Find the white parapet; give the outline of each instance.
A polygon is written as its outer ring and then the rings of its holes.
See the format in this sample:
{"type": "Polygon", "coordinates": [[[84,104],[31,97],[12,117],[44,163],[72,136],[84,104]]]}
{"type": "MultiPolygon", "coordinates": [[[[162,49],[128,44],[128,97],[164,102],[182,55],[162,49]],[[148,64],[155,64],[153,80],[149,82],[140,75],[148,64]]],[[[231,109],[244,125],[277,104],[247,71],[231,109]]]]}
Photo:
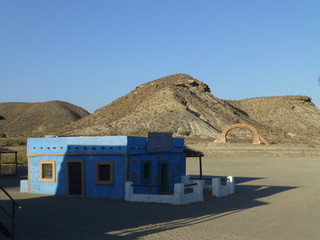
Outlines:
{"type": "Polygon", "coordinates": [[[190,179],[190,175],[185,175],[181,176],[181,183],[186,184],[191,184],[192,182],[190,179]]]}
{"type": "Polygon", "coordinates": [[[221,178],[213,178],[212,181],[212,195],[218,197],[223,197],[234,193],[235,191],[235,186],[234,177],[232,176],[228,176],[227,179],[226,185],[222,185],[221,182],[221,178]]]}

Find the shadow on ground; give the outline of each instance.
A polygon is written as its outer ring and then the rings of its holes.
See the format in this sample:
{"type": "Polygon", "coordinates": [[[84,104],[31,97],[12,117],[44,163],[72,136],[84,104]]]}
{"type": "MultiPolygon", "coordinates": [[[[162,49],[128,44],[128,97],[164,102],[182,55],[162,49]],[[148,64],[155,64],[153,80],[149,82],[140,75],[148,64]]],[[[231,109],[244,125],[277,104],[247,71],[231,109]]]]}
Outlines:
{"type": "Polygon", "coordinates": [[[144,236],[155,233],[198,224],[204,222],[222,218],[228,215],[234,214],[255,207],[266,205],[267,203],[259,200],[259,199],[290,190],[296,187],[278,186],[269,186],[245,185],[246,182],[259,179],[257,178],[236,177],[238,183],[242,183],[236,186],[236,194],[222,198],[209,197],[204,202],[183,206],[176,206],[165,204],[137,203],[127,202],[120,200],[77,198],[58,196],[51,196],[19,193],[19,178],[1,178],[0,180],[0,184],[10,192],[22,207],[17,213],[17,218],[16,239],[30,240],[75,239],[79,240],[86,239],[93,239],[97,240],[108,239],[137,239],[144,236]]]}

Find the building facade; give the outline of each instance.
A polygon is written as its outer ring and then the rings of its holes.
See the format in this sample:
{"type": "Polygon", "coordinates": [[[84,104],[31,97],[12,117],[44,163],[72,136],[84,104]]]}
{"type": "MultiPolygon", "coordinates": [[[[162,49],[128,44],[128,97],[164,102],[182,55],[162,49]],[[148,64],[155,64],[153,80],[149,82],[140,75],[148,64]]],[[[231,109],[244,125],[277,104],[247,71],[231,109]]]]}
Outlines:
{"type": "Polygon", "coordinates": [[[28,168],[28,180],[21,181],[21,191],[33,193],[88,197],[95,198],[104,198],[123,199],[125,194],[125,183],[129,181],[134,183],[136,193],[141,193],[164,194],[173,191],[173,187],[175,183],[180,183],[181,176],[185,175],[186,169],[186,156],[184,152],[184,138],[173,138],[171,134],[167,133],[149,133],[147,137],[118,136],[92,137],[60,137],[50,136],[43,138],[29,138],[27,144],[28,168]]]}

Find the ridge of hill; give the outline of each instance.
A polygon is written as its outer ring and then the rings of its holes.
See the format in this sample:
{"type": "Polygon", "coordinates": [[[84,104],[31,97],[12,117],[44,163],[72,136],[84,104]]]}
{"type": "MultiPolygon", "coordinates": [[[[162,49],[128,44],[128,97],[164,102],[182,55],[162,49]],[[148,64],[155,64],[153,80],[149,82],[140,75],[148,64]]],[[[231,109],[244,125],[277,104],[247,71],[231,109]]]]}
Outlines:
{"type": "MultiPolygon", "coordinates": [[[[119,98],[89,115],[60,129],[58,133],[66,135],[145,135],[149,131],[168,131],[180,136],[198,136],[204,138],[216,138],[225,127],[237,123],[246,123],[256,127],[261,134],[269,141],[278,141],[283,140],[295,142],[297,140],[319,141],[320,117],[320,110],[313,105],[310,98],[303,96],[289,96],[256,98],[234,101],[220,99],[211,94],[209,86],[202,82],[186,74],[175,74],[140,85],[129,93],[119,98]]],[[[243,137],[250,137],[251,132],[236,129],[231,131],[243,137]]]]}
{"type": "MultiPolygon", "coordinates": [[[[236,110],[231,105],[212,96],[209,88],[205,83],[201,82],[186,74],[175,74],[146,83],[139,86],[126,95],[117,99],[108,105],[96,110],[93,114],[74,123],[67,127],[65,133],[71,135],[143,135],[150,131],[168,131],[176,133],[180,133],[205,136],[217,136],[221,130],[219,126],[222,123],[236,121],[239,117],[235,117],[233,113],[236,110]],[[218,117],[221,109],[224,109],[225,118],[218,117]]],[[[246,118],[245,114],[239,113],[240,118],[246,118]]]]}
{"type": "Polygon", "coordinates": [[[42,136],[55,129],[59,128],[90,114],[87,111],[79,107],[69,103],[61,101],[49,101],[47,102],[30,103],[18,102],[10,102],[0,103],[0,134],[11,137],[24,136],[42,136]]]}

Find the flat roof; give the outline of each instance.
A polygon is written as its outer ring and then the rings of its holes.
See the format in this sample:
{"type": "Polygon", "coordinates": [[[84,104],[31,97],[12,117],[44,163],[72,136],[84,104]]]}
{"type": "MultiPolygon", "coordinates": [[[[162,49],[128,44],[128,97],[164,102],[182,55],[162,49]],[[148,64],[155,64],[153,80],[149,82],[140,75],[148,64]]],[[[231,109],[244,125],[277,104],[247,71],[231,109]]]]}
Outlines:
{"type": "Polygon", "coordinates": [[[184,151],[186,155],[186,157],[204,157],[204,155],[201,151],[197,151],[189,148],[185,146],[184,149],[184,151]]]}

